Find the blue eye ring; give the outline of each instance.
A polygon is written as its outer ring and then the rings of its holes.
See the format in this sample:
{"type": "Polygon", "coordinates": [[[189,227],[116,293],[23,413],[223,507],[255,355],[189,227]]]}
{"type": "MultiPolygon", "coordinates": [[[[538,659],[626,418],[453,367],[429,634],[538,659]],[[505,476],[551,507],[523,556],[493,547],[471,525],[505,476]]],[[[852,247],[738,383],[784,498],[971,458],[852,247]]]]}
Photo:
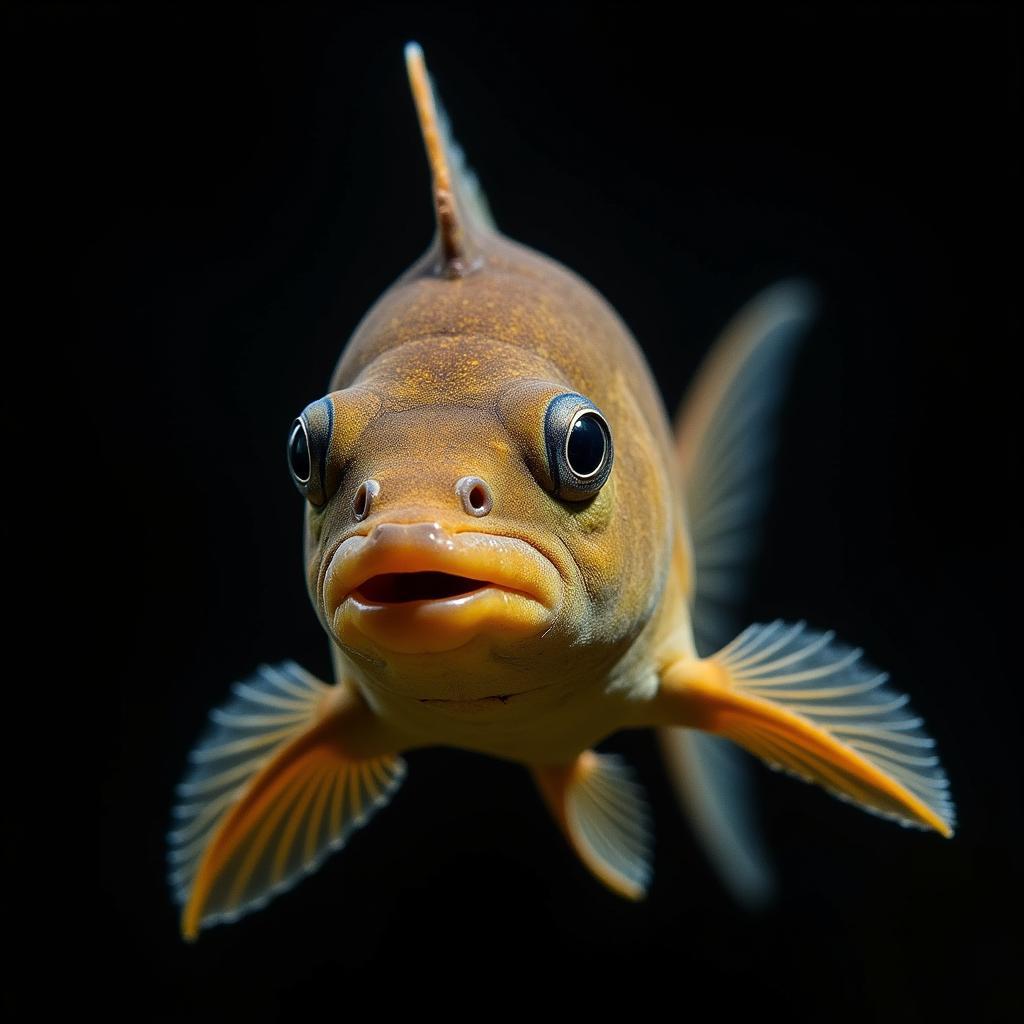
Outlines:
{"type": "Polygon", "coordinates": [[[308,431],[304,421],[301,417],[294,420],[287,447],[289,466],[294,482],[301,488],[305,487],[311,479],[313,467],[309,441],[308,431]],[[296,464],[296,455],[297,451],[305,460],[305,475],[302,474],[296,464]]]}
{"type": "Polygon", "coordinates": [[[584,396],[572,393],[557,396],[549,403],[545,418],[545,439],[550,475],[554,493],[564,500],[576,502],[588,500],[595,496],[610,476],[614,454],[610,428],[603,414],[584,396]],[[590,436],[583,438],[583,452],[576,451],[576,466],[571,451],[572,446],[579,447],[578,428],[581,423],[591,427],[590,436]],[[580,457],[597,463],[592,466],[579,464],[580,457]]]}
{"type": "Polygon", "coordinates": [[[313,505],[317,507],[324,505],[330,496],[326,491],[327,455],[330,448],[334,425],[333,404],[328,397],[309,405],[293,422],[289,432],[286,452],[290,475],[299,492],[313,505]]]}

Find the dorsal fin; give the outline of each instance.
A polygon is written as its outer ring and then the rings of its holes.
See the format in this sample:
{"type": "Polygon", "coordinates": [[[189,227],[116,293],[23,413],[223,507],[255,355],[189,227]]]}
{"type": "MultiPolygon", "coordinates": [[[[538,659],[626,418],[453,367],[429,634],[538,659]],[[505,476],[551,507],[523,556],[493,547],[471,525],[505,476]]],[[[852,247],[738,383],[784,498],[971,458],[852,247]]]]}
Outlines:
{"type": "Polygon", "coordinates": [[[481,263],[479,244],[481,235],[495,228],[483,194],[472,171],[467,167],[461,150],[451,137],[446,116],[427,72],[422,49],[417,43],[411,42],[405,46],[406,66],[430,168],[437,226],[438,272],[448,277],[462,277],[476,269],[481,263]]]}

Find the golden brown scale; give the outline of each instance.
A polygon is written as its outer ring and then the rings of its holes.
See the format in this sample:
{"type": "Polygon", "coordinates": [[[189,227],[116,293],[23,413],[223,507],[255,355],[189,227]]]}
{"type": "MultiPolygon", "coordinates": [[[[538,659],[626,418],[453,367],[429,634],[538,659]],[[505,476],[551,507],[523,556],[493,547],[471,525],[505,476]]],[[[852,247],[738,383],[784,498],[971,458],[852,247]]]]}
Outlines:
{"type": "MultiPolygon", "coordinates": [[[[489,230],[477,239],[478,268],[464,277],[447,279],[436,270],[437,246],[378,300],[354,333],[331,379],[331,391],[372,383],[387,412],[425,404],[494,405],[498,383],[533,378],[559,381],[592,399],[609,416],[624,424],[623,437],[634,440],[636,453],[620,473],[643,504],[667,504],[673,511],[680,510],[681,485],[671,432],[657,388],[635,340],[619,316],[589,284],[558,263],[489,230]],[[642,466],[654,459],[660,464],[655,468],[642,466]]],[[[684,544],[677,555],[679,567],[686,570],[684,544]]],[[[632,521],[641,527],[647,518],[641,515],[632,521]]]]}

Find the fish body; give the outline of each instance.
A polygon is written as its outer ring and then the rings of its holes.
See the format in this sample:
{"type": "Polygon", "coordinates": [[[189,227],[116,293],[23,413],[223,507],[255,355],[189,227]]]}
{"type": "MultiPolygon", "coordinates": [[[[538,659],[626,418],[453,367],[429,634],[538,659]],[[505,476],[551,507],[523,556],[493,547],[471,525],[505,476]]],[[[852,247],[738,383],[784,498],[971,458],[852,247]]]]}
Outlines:
{"type": "Polygon", "coordinates": [[[876,812],[950,835],[954,816],[945,778],[920,721],[859,652],[799,623],[752,626],[725,644],[760,508],[771,420],[792,351],[814,308],[808,286],[790,281],[767,291],[737,317],[702,368],[672,430],[642,352],[623,321],[597,292],[569,269],[501,235],[444,124],[418,46],[409,45],[406,61],[431,169],[438,230],[433,246],[368,311],[344,351],[325,396],[308,405],[289,434],[289,468],[306,501],[305,561],[309,595],[331,642],[335,684],[327,685],[290,662],[263,668],[235,689],[192,754],[171,836],[172,885],[183,908],[183,934],[256,908],[312,870],[389,799],[404,775],[404,751],[446,744],[518,762],[529,769],[556,822],[588,868],[617,893],[639,899],[650,883],[649,824],[642,790],[622,761],[593,749],[620,728],[656,728],[681,800],[728,885],[748,903],[764,897],[769,878],[741,798],[739,747],[876,812]]]}
{"type": "MultiPolygon", "coordinates": [[[[446,564],[445,544],[466,535],[520,539],[556,568],[551,601],[561,604],[540,635],[520,637],[514,617],[464,643],[458,631],[441,657],[424,658],[424,642],[407,639],[429,609],[411,609],[408,622],[386,628],[378,645],[360,621],[351,622],[334,648],[337,670],[357,679],[370,704],[405,733],[401,746],[444,743],[527,762],[555,762],[574,755],[628,722],[636,700],[656,690],[653,653],[673,630],[685,633],[684,571],[671,572],[673,555],[686,559],[682,525],[670,433],[652,378],[629,331],[606,302],[577,276],[535,252],[495,235],[479,240],[487,267],[451,281],[434,273],[428,259],[383,297],[353,337],[331,383],[331,393],[364,388],[376,401],[373,447],[355,453],[350,487],[372,478],[380,487],[368,517],[355,524],[341,502],[336,529],[311,507],[307,532],[308,583],[313,602],[331,613],[323,588],[333,544],[373,533],[378,525],[404,524],[411,544],[439,548],[438,571],[446,564]],[[555,503],[537,483],[528,461],[546,458],[540,428],[551,397],[579,392],[615,423],[615,476],[584,509],[577,503],[555,503]],[[467,476],[485,480],[494,503],[486,517],[467,516],[454,484],[467,476]],[[389,628],[400,633],[408,652],[395,651],[389,628]],[[510,696],[481,706],[480,699],[493,694],[510,696]]],[[[441,619],[429,628],[448,628],[441,619]]]]}

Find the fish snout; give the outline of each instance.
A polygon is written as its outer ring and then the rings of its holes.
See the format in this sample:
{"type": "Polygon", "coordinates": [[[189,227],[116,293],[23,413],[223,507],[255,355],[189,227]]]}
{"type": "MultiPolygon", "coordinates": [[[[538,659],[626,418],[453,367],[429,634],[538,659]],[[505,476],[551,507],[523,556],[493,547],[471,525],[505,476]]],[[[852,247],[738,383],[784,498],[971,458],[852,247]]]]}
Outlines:
{"type": "Polygon", "coordinates": [[[439,521],[420,521],[411,523],[393,522],[381,522],[376,524],[365,537],[368,547],[379,545],[388,547],[395,546],[409,548],[442,550],[451,545],[447,532],[439,521]]]}

